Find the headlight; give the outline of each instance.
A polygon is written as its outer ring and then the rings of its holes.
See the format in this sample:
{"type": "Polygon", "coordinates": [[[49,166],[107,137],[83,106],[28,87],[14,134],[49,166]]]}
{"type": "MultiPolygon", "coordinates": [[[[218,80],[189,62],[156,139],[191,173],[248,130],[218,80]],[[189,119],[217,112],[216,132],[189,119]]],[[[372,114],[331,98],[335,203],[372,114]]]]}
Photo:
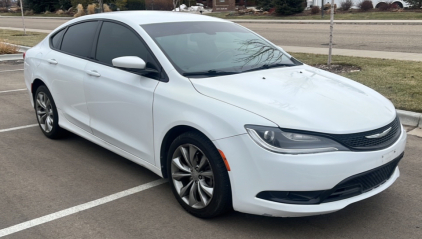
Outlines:
{"type": "Polygon", "coordinates": [[[245,127],[248,133],[255,142],[262,147],[270,151],[278,153],[293,154],[301,154],[316,153],[336,151],[348,151],[348,149],[335,141],[324,137],[313,135],[289,132],[285,132],[278,128],[274,127],[270,127],[250,125],[246,125],[245,127]]]}

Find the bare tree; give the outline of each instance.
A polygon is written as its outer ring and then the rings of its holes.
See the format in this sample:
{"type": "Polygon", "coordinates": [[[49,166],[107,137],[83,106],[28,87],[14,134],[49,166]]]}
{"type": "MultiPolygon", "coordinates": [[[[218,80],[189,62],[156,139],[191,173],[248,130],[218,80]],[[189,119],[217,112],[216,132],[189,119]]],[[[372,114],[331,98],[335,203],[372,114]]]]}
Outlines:
{"type": "Polygon", "coordinates": [[[9,8],[7,7],[11,6],[11,0],[0,0],[0,7],[2,7],[9,8]]]}
{"type": "Polygon", "coordinates": [[[330,32],[329,47],[329,51],[328,60],[327,64],[330,69],[331,67],[332,50],[332,46],[333,30],[334,12],[334,0],[333,0],[331,4],[331,9],[330,26],[330,32]]]}
{"type": "MultiPolygon", "coordinates": [[[[180,7],[180,0],[173,0],[173,5],[175,10],[179,4],[180,7]]],[[[180,12],[180,9],[179,10],[180,12]]]]}
{"type": "Polygon", "coordinates": [[[241,53],[236,55],[237,58],[233,61],[238,63],[243,62],[245,66],[252,62],[256,62],[252,65],[269,64],[274,63],[282,58],[283,54],[280,50],[273,47],[265,43],[258,39],[252,39],[248,40],[240,41],[241,47],[237,50],[241,53]]]}

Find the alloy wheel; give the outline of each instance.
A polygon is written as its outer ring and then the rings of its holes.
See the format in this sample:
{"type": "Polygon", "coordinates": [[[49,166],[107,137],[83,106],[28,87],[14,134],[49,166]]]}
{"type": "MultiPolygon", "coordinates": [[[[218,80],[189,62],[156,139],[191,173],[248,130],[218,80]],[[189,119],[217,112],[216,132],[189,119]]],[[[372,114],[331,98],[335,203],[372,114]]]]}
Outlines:
{"type": "Polygon", "coordinates": [[[51,102],[48,96],[43,92],[39,92],[36,98],[36,112],[38,120],[38,121],[42,129],[43,130],[47,133],[51,132],[53,128],[54,118],[54,114],[51,102]]]}
{"type": "Polygon", "coordinates": [[[214,176],[208,159],[204,153],[197,147],[191,144],[185,144],[178,147],[175,151],[172,158],[171,167],[172,178],[175,189],[183,201],[192,208],[201,209],[207,206],[210,202],[213,196],[214,188],[214,176]]]}

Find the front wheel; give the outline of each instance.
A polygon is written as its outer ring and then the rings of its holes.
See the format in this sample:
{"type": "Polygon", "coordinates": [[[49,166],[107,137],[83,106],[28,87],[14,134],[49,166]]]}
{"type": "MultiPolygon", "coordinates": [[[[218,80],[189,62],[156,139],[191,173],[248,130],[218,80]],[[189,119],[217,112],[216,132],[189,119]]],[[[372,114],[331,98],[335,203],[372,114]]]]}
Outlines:
{"type": "Polygon", "coordinates": [[[203,218],[209,218],[214,217],[229,211],[232,207],[231,187],[227,170],[223,161],[218,151],[210,140],[203,135],[197,132],[186,132],[175,139],[171,145],[168,156],[168,173],[172,190],[176,198],[183,208],[195,216],[203,218]]]}

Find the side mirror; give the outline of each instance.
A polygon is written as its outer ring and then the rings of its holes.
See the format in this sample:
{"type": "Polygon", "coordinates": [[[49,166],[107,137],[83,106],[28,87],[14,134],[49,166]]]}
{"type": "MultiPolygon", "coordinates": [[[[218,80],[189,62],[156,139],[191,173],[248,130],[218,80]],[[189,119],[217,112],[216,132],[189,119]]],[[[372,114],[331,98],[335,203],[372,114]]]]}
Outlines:
{"type": "Polygon", "coordinates": [[[142,70],[146,68],[146,64],[144,60],[138,57],[134,56],[126,56],[122,57],[114,58],[112,61],[113,66],[121,68],[131,69],[135,69],[142,70]]]}
{"type": "Polygon", "coordinates": [[[124,56],[122,57],[114,58],[112,61],[113,66],[135,73],[142,75],[146,75],[152,73],[159,73],[159,71],[155,69],[149,68],[146,67],[146,64],[144,60],[139,57],[135,56],[124,56]]]}

